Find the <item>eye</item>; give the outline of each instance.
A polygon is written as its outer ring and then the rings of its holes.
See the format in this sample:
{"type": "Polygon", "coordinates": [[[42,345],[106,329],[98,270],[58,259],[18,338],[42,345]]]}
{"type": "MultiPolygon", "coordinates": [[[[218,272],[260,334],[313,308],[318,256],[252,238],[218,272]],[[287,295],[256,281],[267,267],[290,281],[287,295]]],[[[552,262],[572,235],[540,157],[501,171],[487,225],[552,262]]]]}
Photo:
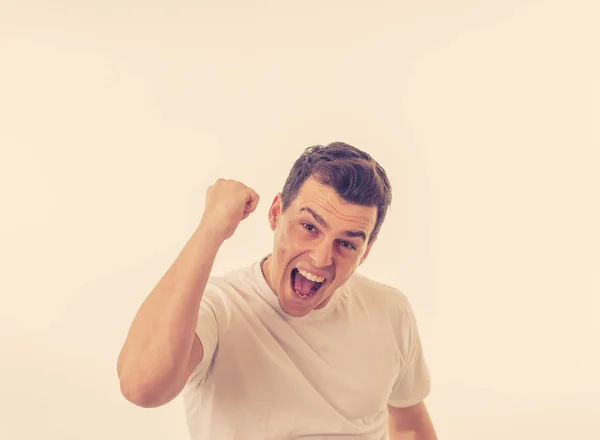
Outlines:
{"type": "Polygon", "coordinates": [[[306,223],[302,223],[302,225],[307,231],[312,232],[315,230],[314,226],[310,224],[306,223]]]}
{"type": "Polygon", "coordinates": [[[340,243],[342,246],[352,250],[356,248],[355,247],[352,243],[345,241],[341,241],[340,243]]]}

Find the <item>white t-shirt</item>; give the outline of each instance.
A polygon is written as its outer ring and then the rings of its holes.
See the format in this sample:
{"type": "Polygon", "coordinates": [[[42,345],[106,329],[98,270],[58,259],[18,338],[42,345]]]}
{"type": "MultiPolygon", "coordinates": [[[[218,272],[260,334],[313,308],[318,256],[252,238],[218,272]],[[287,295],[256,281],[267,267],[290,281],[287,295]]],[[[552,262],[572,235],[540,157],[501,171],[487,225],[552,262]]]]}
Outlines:
{"type": "Polygon", "coordinates": [[[191,440],[278,440],[298,438],[307,439],[387,439],[387,405],[405,407],[418,403],[430,393],[430,374],[424,357],[414,314],[406,296],[397,289],[374,281],[356,272],[334,295],[325,307],[298,318],[288,316],[281,310],[274,292],[269,287],[260,270],[260,262],[256,261],[245,268],[210,278],[202,298],[196,332],[204,347],[204,358],[189,378],[182,393],[191,440]]]}

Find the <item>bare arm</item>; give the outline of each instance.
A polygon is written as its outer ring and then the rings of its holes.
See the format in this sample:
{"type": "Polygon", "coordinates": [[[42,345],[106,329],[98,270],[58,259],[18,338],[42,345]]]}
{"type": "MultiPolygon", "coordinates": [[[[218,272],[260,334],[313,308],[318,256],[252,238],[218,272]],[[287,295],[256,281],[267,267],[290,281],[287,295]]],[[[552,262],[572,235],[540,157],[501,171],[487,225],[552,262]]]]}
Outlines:
{"type": "Polygon", "coordinates": [[[424,402],[419,403],[409,407],[403,408],[388,406],[388,411],[389,417],[388,421],[389,437],[390,440],[437,440],[437,435],[424,402]]]}
{"type": "Polygon", "coordinates": [[[177,258],[139,308],[130,328],[126,340],[118,358],[117,367],[121,391],[125,398],[138,406],[147,407],[156,407],[171,401],[180,393],[193,370],[203,358],[203,347],[195,333],[201,300],[209,278],[216,255],[223,242],[232,236],[240,222],[255,210],[259,199],[258,194],[240,182],[218,178],[216,183],[208,188],[204,215],[199,225],[177,258]]]}
{"type": "Polygon", "coordinates": [[[126,340],[118,358],[117,369],[122,393],[126,399],[139,406],[146,407],[155,407],[167,403],[179,394],[191,373],[201,360],[203,355],[201,343],[195,334],[201,299],[209,277],[218,250],[223,242],[216,234],[200,225],[195,231],[177,258],[139,308],[130,328],[126,340]]]}

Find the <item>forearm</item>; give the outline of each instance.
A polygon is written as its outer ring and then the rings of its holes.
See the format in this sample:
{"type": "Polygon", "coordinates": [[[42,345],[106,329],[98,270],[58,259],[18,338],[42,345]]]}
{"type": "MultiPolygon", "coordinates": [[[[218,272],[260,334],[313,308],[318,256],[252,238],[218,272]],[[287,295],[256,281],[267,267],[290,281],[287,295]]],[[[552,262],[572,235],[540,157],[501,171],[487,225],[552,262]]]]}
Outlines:
{"type": "Polygon", "coordinates": [[[222,243],[215,235],[199,226],[188,241],[177,258],[139,308],[133,321],[118,359],[117,368],[122,389],[134,393],[150,390],[159,395],[166,393],[174,382],[185,370],[190,356],[196,328],[200,303],[218,250],[222,243]]]}

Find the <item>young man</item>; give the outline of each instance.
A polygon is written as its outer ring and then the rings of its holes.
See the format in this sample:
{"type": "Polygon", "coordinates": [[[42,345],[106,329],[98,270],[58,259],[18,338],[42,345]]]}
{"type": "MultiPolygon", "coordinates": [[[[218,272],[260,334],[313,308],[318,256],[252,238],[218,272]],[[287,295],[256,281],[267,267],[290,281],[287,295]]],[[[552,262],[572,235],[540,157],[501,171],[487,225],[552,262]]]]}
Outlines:
{"type": "Polygon", "coordinates": [[[205,211],[198,227],[182,251],[137,312],[117,363],[122,395],[142,408],[164,405],[182,392],[191,439],[250,439],[335,438],[436,440],[435,431],[423,401],[430,391],[430,379],[413,310],[403,292],[355,272],[371,251],[391,201],[391,188],[385,172],[368,154],[340,141],[326,146],[309,147],[293,165],[282,192],[276,195],[269,210],[268,222],[274,233],[273,251],[246,267],[217,277],[209,274],[221,243],[233,236],[238,224],[255,210],[260,196],[240,182],[220,179],[208,189],[205,211]]]}

